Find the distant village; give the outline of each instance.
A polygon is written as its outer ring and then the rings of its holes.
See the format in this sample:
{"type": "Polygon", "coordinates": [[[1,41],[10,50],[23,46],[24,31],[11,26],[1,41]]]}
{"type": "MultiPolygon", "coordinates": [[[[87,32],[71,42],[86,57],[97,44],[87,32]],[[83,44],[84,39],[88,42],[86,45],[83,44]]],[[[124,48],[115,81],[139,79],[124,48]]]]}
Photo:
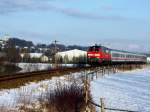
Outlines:
{"type": "Polygon", "coordinates": [[[6,36],[1,39],[0,42],[0,62],[4,62],[17,63],[21,62],[26,63],[56,63],[54,62],[61,63],[85,63],[86,61],[86,53],[87,47],[85,47],[74,45],[66,46],[62,44],[58,44],[60,43],[56,41],[49,42],[51,43],[47,45],[41,43],[37,44],[33,44],[33,42],[31,41],[27,41],[22,39],[6,36]]]}
{"type": "MultiPolygon", "coordinates": [[[[26,63],[64,63],[68,63],[66,64],[73,63],[86,63],[86,51],[88,47],[81,46],[75,45],[71,45],[65,46],[67,45],[59,44],[61,43],[54,40],[54,41],[49,42],[49,44],[42,44],[44,43],[35,44],[31,41],[29,41],[17,38],[11,37],[7,35],[1,38],[3,38],[4,39],[0,39],[0,63],[6,62],[9,63],[21,63],[19,62],[26,63]]],[[[149,63],[150,62],[150,58],[148,58],[149,63]]],[[[149,53],[148,55],[147,53],[148,57],[150,57],[149,53]]]]}

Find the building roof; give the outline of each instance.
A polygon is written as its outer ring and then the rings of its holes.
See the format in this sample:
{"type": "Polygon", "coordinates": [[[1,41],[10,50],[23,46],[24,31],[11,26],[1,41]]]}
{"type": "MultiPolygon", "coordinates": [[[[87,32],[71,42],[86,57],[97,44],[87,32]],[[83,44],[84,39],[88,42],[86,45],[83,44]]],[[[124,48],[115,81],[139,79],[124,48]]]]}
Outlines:
{"type": "Polygon", "coordinates": [[[44,53],[29,53],[31,58],[40,58],[43,54],[44,53]]]}
{"type": "Polygon", "coordinates": [[[76,49],[72,50],[61,52],[59,52],[55,55],[58,55],[65,56],[65,55],[77,57],[81,55],[86,55],[87,52],[85,51],[80,50],[76,49]]]}
{"type": "MultiPolygon", "coordinates": [[[[43,53],[28,53],[30,56],[30,58],[39,58],[44,55],[43,54],[43,53]]],[[[22,52],[21,57],[24,57],[25,53],[23,53],[22,52]]]]}

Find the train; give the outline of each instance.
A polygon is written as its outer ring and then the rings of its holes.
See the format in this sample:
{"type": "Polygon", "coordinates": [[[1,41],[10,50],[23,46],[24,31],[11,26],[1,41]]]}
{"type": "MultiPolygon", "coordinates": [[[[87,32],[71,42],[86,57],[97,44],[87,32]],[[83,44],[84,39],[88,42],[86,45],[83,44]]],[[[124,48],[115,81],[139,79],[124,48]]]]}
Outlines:
{"type": "Polygon", "coordinates": [[[129,64],[134,63],[132,64],[137,63],[146,63],[147,61],[147,56],[141,53],[130,52],[128,51],[113,49],[100,45],[93,45],[95,46],[90,46],[87,51],[87,63],[91,65],[98,64],[102,64],[100,65],[107,64],[121,64],[128,63],[126,64],[131,63],[129,64]]]}

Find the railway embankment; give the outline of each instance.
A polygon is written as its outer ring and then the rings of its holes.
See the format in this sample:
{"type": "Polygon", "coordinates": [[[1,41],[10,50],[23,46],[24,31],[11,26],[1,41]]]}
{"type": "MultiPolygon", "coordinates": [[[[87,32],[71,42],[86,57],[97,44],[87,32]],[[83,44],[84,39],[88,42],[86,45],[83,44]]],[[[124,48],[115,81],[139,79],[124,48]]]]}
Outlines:
{"type": "Polygon", "coordinates": [[[8,63],[0,63],[0,76],[3,75],[8,74],[12,73],[10,74],[15,73],[21,70],[22,69],[14,64],[8,63]]]}
{"type": "Polygon", "coordinates": [[[61,68],[60,68],[48,70],[37,71],[21,73],[14,73],[10,74],[0,75],[0,88],[14,88],[19,87],[26,84],[27,83],[33,82],[37,82],[48,79],[48,80],[52,78],[53,77],[57,77],[62,76],[68,74],[70,74],[71,75],[72,73],[88,71],[92,71],[96,72],[97,70],[97,69],[101,71],[102,72],[101,75],[109,73],[114,73],[120,71],[133,70],[138,68],[142,68],[146,66],[149,66],[147,65],[136,65],[132,64],[134,65],[122,65],[100,66],[96,66],[90,67],[92,66],[85,67],[81,66],[83,67],[64,68],[65,67],[61,68]],[[6,82],[10,81],[9,82],[9,83],[6,82]]]}

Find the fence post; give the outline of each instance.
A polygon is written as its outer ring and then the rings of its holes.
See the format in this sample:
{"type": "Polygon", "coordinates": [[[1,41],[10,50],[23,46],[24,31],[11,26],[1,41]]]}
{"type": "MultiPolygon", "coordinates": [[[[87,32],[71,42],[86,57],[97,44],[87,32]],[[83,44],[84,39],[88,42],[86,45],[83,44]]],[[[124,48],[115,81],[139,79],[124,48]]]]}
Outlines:
{"type": "Polygon", "coordinates": [[[109,76],[109,64],[107,67],[108,73],[109,76]]]}
{"type": "Polygon", "coordinates": [[[101,70],[102,76],[104,75],[104,70],[103,66],[101,70]]]}
{"type": "Polygon", "coordinates": [[[87,84],[89,84],[88,79],[88,75],[86,71],[85,72],[85,77],[84,86],[85,90],[84,88],[85,92],[85,103],[86,105],[85,112],[88,112],[89,111],[88,104],[88,89],[89,85],[87,84]]]}
{"type": "Polygon", "coordinates": [[[105,112],[105,109],[104,98],[100,98],[101,110],[101,112],[105,112]]]}
{"type": "Polygon", "coordinates": [[[98,76],[98,71],[96,71],[96,80],[98,77],[97,74],[98,76]]]}

